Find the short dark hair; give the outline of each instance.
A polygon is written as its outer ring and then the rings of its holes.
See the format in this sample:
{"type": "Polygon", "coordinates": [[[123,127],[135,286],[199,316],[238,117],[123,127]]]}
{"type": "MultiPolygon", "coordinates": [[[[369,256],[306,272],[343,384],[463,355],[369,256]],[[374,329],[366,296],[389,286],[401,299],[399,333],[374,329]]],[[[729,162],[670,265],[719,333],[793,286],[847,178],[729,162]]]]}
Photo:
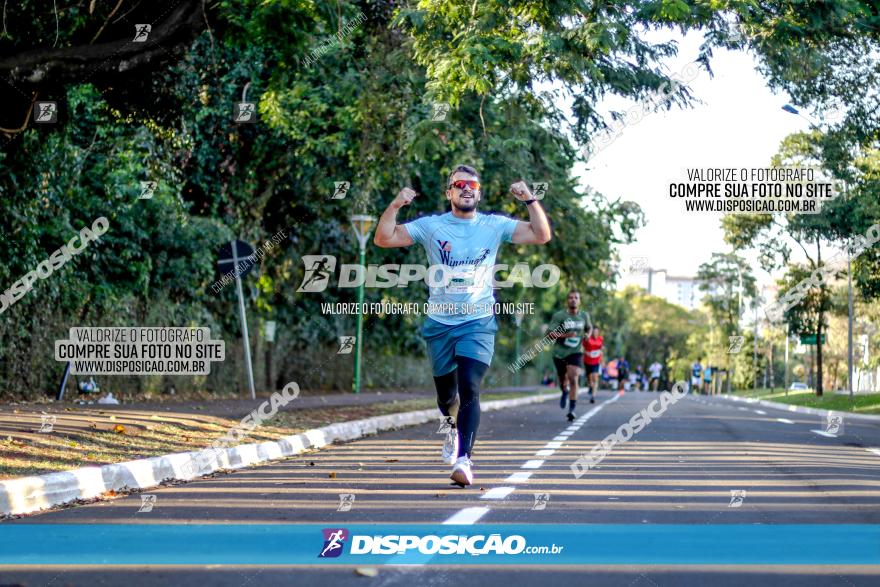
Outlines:
{"type": "Polygon", "coordinates": [[[447,186],[451,183],[453,175],[458,172],[464,172],[475,176],[479,179],[481,179],[479,174],[474,167],[462,164],[458,164],[460,165],[455,166],[449,174],[447,180],[447,186]]]}

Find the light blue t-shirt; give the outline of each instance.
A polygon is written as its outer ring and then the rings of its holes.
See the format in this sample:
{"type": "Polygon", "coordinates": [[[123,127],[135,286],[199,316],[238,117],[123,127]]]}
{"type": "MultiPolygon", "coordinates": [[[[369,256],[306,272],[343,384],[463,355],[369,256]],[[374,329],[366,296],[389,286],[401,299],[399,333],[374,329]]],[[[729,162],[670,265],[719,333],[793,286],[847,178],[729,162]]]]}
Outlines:
{"type": "Polygon", "coordinates": [[[450,212],[440,215],[424,216],[403,225],[415,242],[421,244],[427,253],[429,265],[436,268],[429,272],[426,281],[429,285],[428,316],[446,325],[455,325],[494,314],[492,308],[495,302],[492,284],[492,271],[501,242],[510,242],[518,221],[502,215],[476,213],[473,219],[459,219],[450,212]]]}

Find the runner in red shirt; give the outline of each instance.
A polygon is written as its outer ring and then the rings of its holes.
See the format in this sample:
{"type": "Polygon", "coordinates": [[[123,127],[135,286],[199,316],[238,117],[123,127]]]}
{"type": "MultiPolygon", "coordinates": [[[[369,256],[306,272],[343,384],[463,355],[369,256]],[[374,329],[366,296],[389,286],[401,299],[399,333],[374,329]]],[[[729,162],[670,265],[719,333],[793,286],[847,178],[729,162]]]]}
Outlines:
{"type": "Polygon", "coordinates": [[[598,390],[598,380],[600,367],[602,358],[603,338],[598,327],[594,327],[589,337],[583,340],[585,370],[587,375],[588,394],[590,399],[590,403],[595,403],[594,394],[594,390],[598,390]]]}

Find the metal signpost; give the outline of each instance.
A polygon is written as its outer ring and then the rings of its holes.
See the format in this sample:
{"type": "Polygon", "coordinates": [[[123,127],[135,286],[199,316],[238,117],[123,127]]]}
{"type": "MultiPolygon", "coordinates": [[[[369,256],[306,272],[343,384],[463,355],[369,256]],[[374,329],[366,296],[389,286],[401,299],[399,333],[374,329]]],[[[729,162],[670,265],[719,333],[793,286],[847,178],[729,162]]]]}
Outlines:
{"type": "Polygon", "coordinates": [[[251,399],[255,399],[255,389],[246,314],[241,282],[241,278],[252,270],[255,264],[253,247],[244,241],[235,240],[221,246],[218,252],[218,270],[222,276],[231,272],[234,274],[238,299],[244,351],[251,399]]]}

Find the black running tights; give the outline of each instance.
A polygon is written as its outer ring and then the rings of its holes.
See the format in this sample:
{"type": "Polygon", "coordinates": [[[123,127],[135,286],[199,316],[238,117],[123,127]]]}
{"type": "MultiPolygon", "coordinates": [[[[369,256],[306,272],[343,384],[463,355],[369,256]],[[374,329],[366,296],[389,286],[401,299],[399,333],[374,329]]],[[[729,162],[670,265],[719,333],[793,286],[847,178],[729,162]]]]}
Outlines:
{"type": "Polygon", "coordinates": [[[470,457],[480,420],[480,408],[479,395],[482,379],[490,366],[477,360],[462,356],[455,356],[457,368],[449,373],[438,377],[434,377],[437,393],[438,406],[443,416],[451,416],[455,411],[455,406],[459,403],[456,425],[459,437],[459,457],[466,455],[470,457]]]}

